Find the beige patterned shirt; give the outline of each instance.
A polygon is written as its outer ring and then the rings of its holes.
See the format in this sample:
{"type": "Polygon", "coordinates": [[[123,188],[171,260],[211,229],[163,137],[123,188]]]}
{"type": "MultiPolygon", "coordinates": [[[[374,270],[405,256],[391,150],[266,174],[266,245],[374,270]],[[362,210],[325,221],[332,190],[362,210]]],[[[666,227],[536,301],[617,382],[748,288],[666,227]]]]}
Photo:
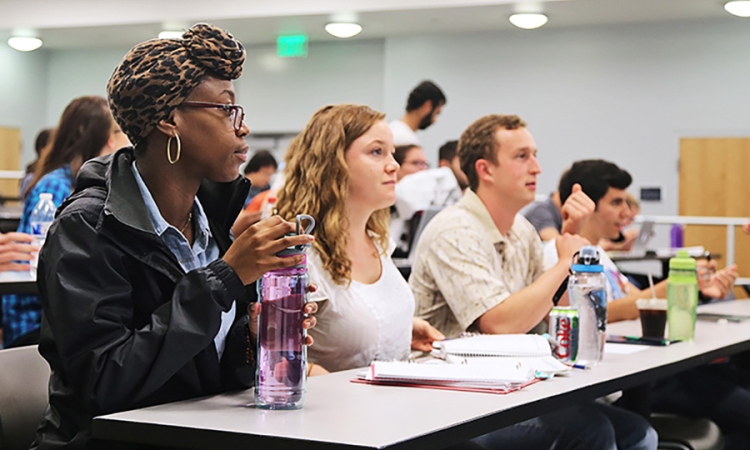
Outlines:
{"type": "Polygon", "coordinates": [[[416,304],[415,315],[426,320],[449,337],[455,337],[464,330],[476,331],[471,328],[478,318],[513,294],[534,282],[543,272],[543,249],[541,241],[533,226],[522,215],[517,215],[507,236],[500,233],[480,198],[472,190],[467,190],[459,203],[447,208],[434,217],[426,227],[418,243],[409,283],[415,297],[416,304]]]}

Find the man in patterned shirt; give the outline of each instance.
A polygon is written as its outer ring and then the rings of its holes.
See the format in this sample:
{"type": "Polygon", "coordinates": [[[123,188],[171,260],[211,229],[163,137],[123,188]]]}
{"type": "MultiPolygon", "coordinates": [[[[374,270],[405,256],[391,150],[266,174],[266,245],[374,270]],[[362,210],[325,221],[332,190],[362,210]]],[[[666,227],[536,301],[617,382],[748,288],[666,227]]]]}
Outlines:
{"type": "MultiPolygon", "coordinates": [[[[460,137],[458,152],[462,169],[469,179],[470,188],[458,203],[442,211],[427,225],[417,246],[413,270],[409,281],[416,300],[416,315],[426,320],[450,338],[466,330],[488,333],[526,333],[544,320],[552,306],[554,293],[568,274],[571,256],[588,242],[576,235],[564,234],[556,238],[556,247],[561,257],[559,262],[545,273],[543,269],[543,247],[534,227],[517,212],[535,198],[537,176],[542,171],[536,158],[537,150],[533,137],[518,116],[491,115],[477,120],[460,137]]],[[[558,449],[656,449],[657,436],[646,420],[635,414],[607,405],[587,402],[549,413],[478,437],[473,441],[486,448],[558,449]]],[[[593,203],[577,186],[575,196],[590,214],[594,208],[593,203]]]]}
{"type": "MultiPolygon", "coordinates": [[[[552,298],[557,288],[567,276],[571,257],[586,241],[577,236],[566,234],[557,238],[556,246],[562,257],[559,264],[544,274],[542,244],[533,226],[518,213],[521,208],[534,200],[538,175],[541,171],[536,155],[537,149],[533,138],[522,120],[516,116],[490,115],[477,120],[461,136],[458,151],[462,169],[467,175],[470,187],[459,202],[441,212],[426,227],[417,246],[410,284],[416,299],[416,315],[427,320],[450,338],[466,330],[487,333],[526,333],[542,321],[552,307],[552,298]]],[[[589,201],[589,212],[593,212],[593,203],[589,201]]]]}

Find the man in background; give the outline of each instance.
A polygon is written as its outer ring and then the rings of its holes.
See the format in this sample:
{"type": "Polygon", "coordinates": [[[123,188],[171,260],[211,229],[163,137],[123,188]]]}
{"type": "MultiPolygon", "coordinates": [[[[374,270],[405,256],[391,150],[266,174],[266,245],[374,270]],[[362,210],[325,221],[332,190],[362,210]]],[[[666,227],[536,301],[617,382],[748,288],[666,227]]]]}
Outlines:
{"type": "MultiPolygon", "coordinates": [[[[398,253],[393,254],[397,257],[405,257],[409,255],[410,249],[416,246],[412,236],[416,229],[417,224],[413,222],[416,213],[431,208],[441,209],[459,201],[464,191],[468,186],[468,179],[461,169],[459,159],[456,152],[458,141],[453,140],[445,143],[439,150],[439,167],[410,173],[399,180],[396,186],[396,202],[393,209],[390,231],[391,235],[397,243],[398,253]]],[[[400,147],[396,147],[395,158],[403,170],[406,165],[399,161],[399,151],[400,147]]],[[[413,146],[403,146],[408,147],[421,148],[413,146]]]]}
{"type": "Polygon", "coordinates": [[[277,162],[271,153],[265,150],[258,150],[252,157],[245,166],[244,171],[245,177],[251,181],[251,187],[246,201],[246,205],[258,194],[270,188],[270,181],[272,176],[276,173],[278,166],[277,162]]]}
{"type": "Polygon", "coordinates": [[[409,144],[397,145],[394,152],[394,158],[399,165],[399,169],[397,172],[397,181],[399,181],[406,176],[417,172],[427,170],[429,166],[424,150],[419,145],[409,144]]]}
{"type": "Polygon", "coordinates": [[[416,132],[419,130],[425,130],[435,122],[443,107],[446,103],[446,98],[442,91],[437,85],[430,81],[422,81],[419,85],[414,88],[409,95],[404,116],[400,119],[394,120],[388,124],[393,132],[394,142],[396,146],[408,144],[419,145],[419,140],[416,132]]]}

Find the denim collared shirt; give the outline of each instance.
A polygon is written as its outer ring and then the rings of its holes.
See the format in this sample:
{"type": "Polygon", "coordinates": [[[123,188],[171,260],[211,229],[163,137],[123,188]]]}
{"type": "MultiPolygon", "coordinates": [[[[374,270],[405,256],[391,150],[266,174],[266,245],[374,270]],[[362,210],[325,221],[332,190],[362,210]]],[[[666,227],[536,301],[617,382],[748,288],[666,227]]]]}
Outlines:
{"type": "MultiPolygon", "coordinates": [[[[139,173],[134,162],[131,167],[142,196],[152,224],[156,233],[162,240],[174,255],[185,272],[206,266],[210,263],[219,258],[219,248],[211,233],[206,215],[197,197],[195,198],[192,211],[195,228],[195,237],[192,248],[184,235],[176,228],[168,223],[161,214],[148,188],[139,173]]],[[[233,302],[230,311],[222,313],[220,329],[214,339],[217,352],[220,360],[224,350],[226,337],[234,320],[236,312],[236,302],[233,302]]]]}

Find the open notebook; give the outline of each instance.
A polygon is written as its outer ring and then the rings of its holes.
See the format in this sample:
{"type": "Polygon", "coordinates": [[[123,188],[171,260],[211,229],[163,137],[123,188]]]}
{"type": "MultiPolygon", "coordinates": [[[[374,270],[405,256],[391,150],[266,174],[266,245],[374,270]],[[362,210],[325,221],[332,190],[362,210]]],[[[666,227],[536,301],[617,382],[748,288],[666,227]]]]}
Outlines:
{"type": "Polygon", "coordinates": [[[544,337],[536,335],[479,335],[470,337],[436,342],[432,354],[433,358],[424,362],[391,362],[379,361],[373,362],[368,370],[358,374],[357,382],[422,387],[434,387],[482,392],[505,393],[514,391],[541,379],[568,372],[570,368],[552,356],[549,343],[544,337]]]}

